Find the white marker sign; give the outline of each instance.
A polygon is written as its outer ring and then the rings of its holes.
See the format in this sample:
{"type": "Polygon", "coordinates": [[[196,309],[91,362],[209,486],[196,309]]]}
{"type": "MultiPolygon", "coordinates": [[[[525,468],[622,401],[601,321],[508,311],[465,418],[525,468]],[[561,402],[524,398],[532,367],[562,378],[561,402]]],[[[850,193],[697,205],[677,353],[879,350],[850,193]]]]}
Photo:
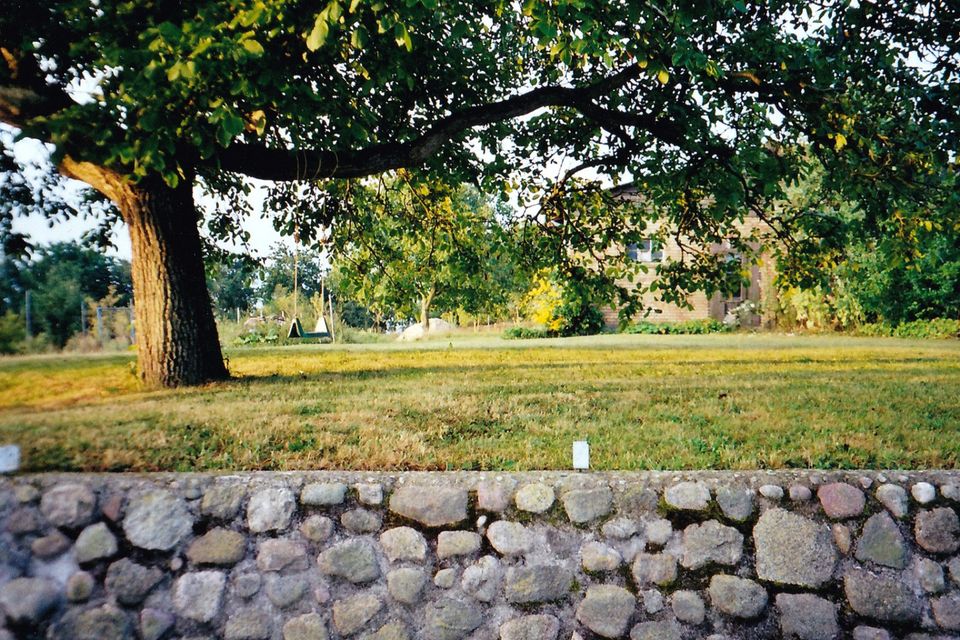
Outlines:
{"type": "Polygon", "coordinates": [[[8,473],[17,471],[20,463],[20,448],[15,445],[10,445],[6,446],[0,446],[0,473],[8,473]]]}
{"type": "Polygon", "coordinates": [[[584,470],[589,469],[589,445],[587,441],[575,441],[573,444],[573,468],[577,470],[584,470]]]}

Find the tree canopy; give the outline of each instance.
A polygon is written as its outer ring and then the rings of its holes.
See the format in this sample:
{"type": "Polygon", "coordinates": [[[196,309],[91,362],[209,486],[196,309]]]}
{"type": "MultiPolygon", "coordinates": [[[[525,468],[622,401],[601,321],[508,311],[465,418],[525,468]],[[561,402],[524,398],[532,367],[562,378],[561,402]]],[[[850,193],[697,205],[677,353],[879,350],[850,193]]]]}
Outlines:
{"type": "Polygon", "coordinates": [[[749,254],[758,238],[741,238],[737,224],[747,213],[762,217],[773,239],[789,251],[790,274],[808,278],[852,224],[863,235],[896,239],[898,256],[915,257],[924,234],[958,233],[957,147],[960,106],[960,7],[948,2],[846,2],[699,0],[639,3],[628,0],[339,2],[317,5],[297,0],[131,2],[127,0],[39,0],[0,14],[0,121],[55,145],[60,170],[97,188],[117,205],[134,238],[134,284],[144,308],[192,309],[190,317],[141,318],[140,367],[152,384],[182,384],[225,376],[212,319],[202,277],[201,240],[189,228],[198,218],[192,192],[194,183],[228,203],[205,212],[208,227],[224,236],[241,233],[236,219],[249,213],[244,176],[278,182],[266,204],[280,228],[309,234],[349,214],[347,181],[412,166],[454,183],[470,179],[519,194],[556,258],[602,251],[618,240],[618,227],[640,228],[653,219],[665,221],[687,248],[681,260],[660,266],[664,287],[675,292],[704,286],[720,269],[712,244],[723,240],[749,254]],[[864,214],[846,224],[817,208],[788,207],[785,189],[812,168],[814,159],[824,167],[823,199],[842,195],[864,214]],[[643,206],[608,222],[593,214],[578,232],[584,212],[613,207],[609,186],[631,181],[643,195],[643,206]],[[175,304],[153,304],[153,298],[176,297],[175,304]]]}

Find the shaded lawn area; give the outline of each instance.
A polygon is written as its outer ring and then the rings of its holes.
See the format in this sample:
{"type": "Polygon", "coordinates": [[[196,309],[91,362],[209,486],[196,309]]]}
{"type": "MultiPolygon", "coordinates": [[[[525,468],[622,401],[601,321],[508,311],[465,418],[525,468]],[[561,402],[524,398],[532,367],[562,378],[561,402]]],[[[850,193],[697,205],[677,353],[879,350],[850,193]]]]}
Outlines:
{"type": "Polygon", "coordinates": [[[192,389],[147,392],[138,389],[131,356],[54,356],[0,359],[0,442],[16,442],[24,449],[24,470],[407,469],[476,469],[509,470],[569,468],[571,441],[586,437],[591,443],[594,469],[826,468],[957,468],[960,464],[960,342],[775,335],[654,336],[612,335],[558,340],[504,341],[497,338],[452,338],[410,347],[396,344],[233,349],[226,352],[235,380],[192,389]]]}

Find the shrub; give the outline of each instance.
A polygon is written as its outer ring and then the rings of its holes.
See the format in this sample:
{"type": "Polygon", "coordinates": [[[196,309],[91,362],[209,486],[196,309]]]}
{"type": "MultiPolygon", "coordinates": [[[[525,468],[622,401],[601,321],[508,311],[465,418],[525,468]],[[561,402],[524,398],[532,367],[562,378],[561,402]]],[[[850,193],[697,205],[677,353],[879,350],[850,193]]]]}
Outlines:
{"type": "Polygon", "coordinates": [[[960,338],[960,320],[946,319],[941,318],[930,320],[917,320],[894,325],[886,322],[870,323],[862,325],[856,329],[856,333],[865,336],[910,338],[929,339],[939,339],[960,338]]]}
{"type": "Polygon", "coordinates": [[[516,327],[510,327],[503,332],[502,337],[505,339],[539,339],[553,337],[559,335],[544,328],[516,327]]]}
{"type": "Polygon", "coordinates": [[[0,353],[5,354],[19,353],[24,349],[25,333],[25,328],[23,319],[12,311],[8,311],[0,317],[0,353]]]}
{"type": "Polygon", "coordinates": [[[732,328],[717,320],[709,319],[675,322],[664,322],[658,323],[647,321],[640,321],[626,327],[623,332],[629,334],[685,335],[694,335],[729,332],[732,328]]]}

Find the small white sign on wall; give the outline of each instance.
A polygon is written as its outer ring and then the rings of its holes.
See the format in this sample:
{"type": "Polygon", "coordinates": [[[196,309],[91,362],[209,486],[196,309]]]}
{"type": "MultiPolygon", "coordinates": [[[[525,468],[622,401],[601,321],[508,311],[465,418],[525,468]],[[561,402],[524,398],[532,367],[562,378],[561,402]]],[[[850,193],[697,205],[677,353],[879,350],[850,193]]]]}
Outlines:
{"type": "Polygon", "coordinates": [[[584,440],[585,441],[574,441],[573,446],[573,468],[577,470],[584,470],[589,469],[590,461],[589,446],[588,442],[584,440]]]}
{"type": "Polygon", "coordinates": [[[15,445],[9,445],[5,446],[0,446],[0,473],[10,473],[18,470],[20,462],[20,448],[15,445]]]}

